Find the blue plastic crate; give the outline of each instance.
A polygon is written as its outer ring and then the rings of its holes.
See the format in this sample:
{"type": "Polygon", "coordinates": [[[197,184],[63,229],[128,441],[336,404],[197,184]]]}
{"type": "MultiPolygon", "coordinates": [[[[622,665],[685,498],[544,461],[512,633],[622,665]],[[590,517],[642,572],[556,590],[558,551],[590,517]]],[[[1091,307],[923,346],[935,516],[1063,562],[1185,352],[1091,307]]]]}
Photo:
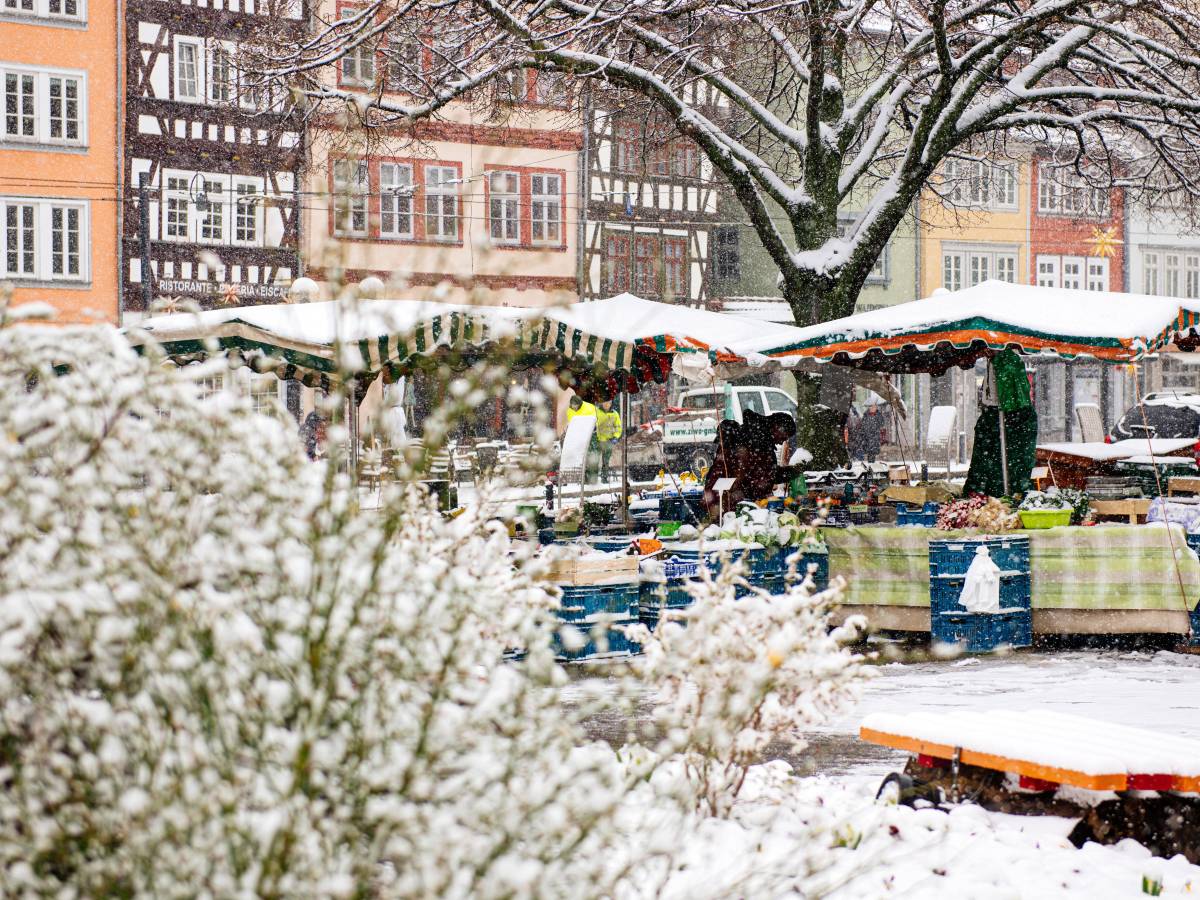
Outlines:
{"type": "Polygon", "coordinates": [[[1189,533],[1186,536],[1186,542],[1189,548],[1200,554],[1200,533],[1195,534],[1189,533]]]}
{"type": "Polygon", "coordinates": [[[896,504],[896,524],[900,526],[935,527],[939,506],[935,503],[930,502],[924,504],[921,510],[910,510],[907,504],[903,503],[896,504]]]}
{"type": "Polygon", "coordinates": [[[635,583],[619,583],[621,584],[584,586],[566,586],[560,587],[562,594],[559,615],[560,620],[567,622],[580,622],[600,614],[618,615],[624,617],[636,617],[639,601],[639,585],[635,583]]]}
{"type": "Polygon", "coordinates": [[[1190,612],[1190,626],[1191,634],[1189,642],[1189,646],[1200,646],[1200,603],[1190,612]]]}
{"type": "Polygon", "coordinates": [[[625,626],[636,624],[639,620],[635,617],[630,617],[602,625],[582,623],[577,625],[564,622],[563,628],[575,628],[580,632],[585,642],[583,646],[576,650],[569,650],[564,647],[560,634],[557,630],[553,637],[556,654],[560,660],[575,662],[585,661],[592,659],[635,655],[641,652],[641,645],[631,640],[621,629],[625,626]]]}
{"type": "MultiPolygon", "coordinates": [[[[950,576],[930,576],[930,599],[931,615],[935,617],[941,612],[967,612],[959,603],[966,576],[958,575],[950,576]]],[[[1002,576],[1000,584],[1000,604],[1002,609],[1022,608],[1027,610],[1031,608],[1031,580],[1028,574],[1002,576]]]]}
{"type": "Polygon", "coordinates": [[[703,563],[714,572],[723,565],[723,557],[731,561],[741,560],[750,574],[767,573],[784,573],[787,568],[787,558],[795,549],[783,547],[750,547],[731,551],[706,551],[702,554],[698,549],[679,549],[671,551],[672,557],[682,563],[700,561],[703,554],[703,563]]]}
{"type": "Polygon", "coordinates": [[[628,551],[633,543],[637,540],[636,535],[625,535],[621,536],[604,538],[588,538],[587,543],[597,551],[608,553],[616,553],[628,551]]]}
{"type": "Polygon", "coordinates": [[[935,642],[965,645],[965,650],[972,653],[993,651],[1003,646],[1018,647],[1028,647],[1032,645],[1032,619],[1030,610],[994,614],[958,612],[945,612],[933,617],[931,635],[935,642]]]}
{"type": "Polygon", "coordinates": [[[987,546],[992,561],[1003,571],[1026,573],[1030,572],[1029,536],[1001,536],[996,537],[949,540],[933,540],[929,542],[929,559],[931,579],[939,575],[964,575],[973,562],[978,546],[987,546]]]}

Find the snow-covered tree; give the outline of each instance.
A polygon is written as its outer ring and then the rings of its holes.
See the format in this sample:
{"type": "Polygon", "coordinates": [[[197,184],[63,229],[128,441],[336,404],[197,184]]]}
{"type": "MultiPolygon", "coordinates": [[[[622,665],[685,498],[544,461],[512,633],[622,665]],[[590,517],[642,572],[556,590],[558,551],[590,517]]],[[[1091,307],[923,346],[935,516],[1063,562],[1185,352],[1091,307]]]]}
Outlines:
{"type": "Polygon", "coordinates": [[[1053,147],[1099,185],[1152,183],[1193,197],[1200,192],[1200,16],[1191,4],[1162,0],[701,0],[369,0],[317,21],[310,39],[297,48],[264,41],[247,63],[263,77],[288,81],[294,98],[318,115],[331,102],[354,110],[366,124],[396,127],[446,113],[463,100],[495,107],[495,86],[527,68],[643,98],[673,127],[696,142],[729,186],[780,272],[782,292],[801,323],[848,314],[886,241],[948,157],[994,150],[1008,140],[1053,147]],[[380,55],[376,83],[368,90],[339,87],[331,69],[347,53],[380,55]],[[838,209],[856,213],[840,237],[838,209]]]}

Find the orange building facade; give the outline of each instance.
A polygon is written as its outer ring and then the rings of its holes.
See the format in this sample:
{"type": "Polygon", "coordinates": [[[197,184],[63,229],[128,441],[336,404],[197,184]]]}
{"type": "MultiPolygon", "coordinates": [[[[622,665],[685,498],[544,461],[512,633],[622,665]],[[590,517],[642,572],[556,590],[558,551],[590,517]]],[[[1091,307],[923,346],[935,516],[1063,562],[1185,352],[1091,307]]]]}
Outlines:
{"type": "Polygon", "coordinates": [[[0,283],[12,289],[15,305],[30,301],[45,301],[57,308],[59,322],[118,322],[118,200],[120,196],[118,112],[120,68],[117,3],[103,0],[3,0],[0,4],[0,283]]]}

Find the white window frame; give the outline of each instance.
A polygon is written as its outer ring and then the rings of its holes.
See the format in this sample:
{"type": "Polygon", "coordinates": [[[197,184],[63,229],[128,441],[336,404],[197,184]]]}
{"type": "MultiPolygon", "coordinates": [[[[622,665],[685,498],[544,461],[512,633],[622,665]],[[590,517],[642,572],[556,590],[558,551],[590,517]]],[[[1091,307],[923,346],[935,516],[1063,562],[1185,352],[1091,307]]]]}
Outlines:
{"type": "Polygon", "coordinates": [[[562,246],[565,233],[563,225],[563,176],[559,173],[533,173],[530,177],[530,205],[531,227],[530,233],[531,243],[536,246],[562,246]],[[551,225],[557,232],[552,238],[549,233],[551,225]],[[549,187],[550,183],[554,185],[553,191],[549,187]],[[537,189],[540,180],[541,191],[537,189]],[[541,237],[537,234],[541,229],[541,237]]]}
{"type": "Polygon", "coordinates": [[[177,102],[204,103],[207,95],[206,72],[206,57],[204,41],[199,38],[176,36],[174,39],[172,61],[173,97],[177,102]],[[195,52],[194,92],[186,93],[181,90],[181,68],[183,64],[182,49],[186,47],[195,52]]]}
{"type": "Polygon", "coordinates": [[[426,165],[424,171],[424,199],[422,212],[425,217],[425,236],[427,240],[438,242],[458,242],[461,238],[461,224],[459,220],[459,184],[461,177],[457,168],[453,166],[435,165],[426,165]],[[430,228],[431,221],[438,224],[436,230],[430,228]],[[452,229],[447,229],[447,224],[452,225],[452,229]],[[448,207],[452,212],[447,213],[448,207]]]}
{"type": "Polygon", "coordinates": [[[1200,298],[1200,251],[1184,252],[1184,297],[1191,299],[1200,298]]]}
{"type": "MultiPolygon", "coordinates": [[[[20,281],[50,282],[57,284],[84,284],[90,282],[90,202],[70,198],[15,197],[0,197],[0,279],[7,278],[20,281]],[[54,213],[57,209],[63,211],[65,223],[69,211],[76,211],[78,216],[76,243],[78,258],[78,272],[73,274],[67,272],[55,273],[55,236],[53,226],[54,213]],[[19,260],[16,269],[9,269],[9,209],[19,209],[17,227],[32,239],[32,266],[27,268],[24,259],[19,260]],[[30,224],[25,224],[22,212],[26,209],[32,210],[30,224]]],[[[28,252],[23,243],[18,243],[18,251],[23,256],[28,252]]],[[[64,242],[62,252],[69,250],[64,242]]]]}
{"type": "Polygon", "coordinates": [[[974,286],[984,280],[998,278],[1002,268],[1010,272],[1016,279],[1019,262],[1019,248],[1014,245],[992,246],[942,243],[942,277],[943,287],[953,290],[974,286]]]}
{"type": "Polygon", "coordinates": [[[1139,248],[1142,271],[1142,293],[1152,295],[1200,298],[1200,247],[1172,246],[1152,246],[1139,248]]]}
{"type": "Polygon", "coordinates": [[[231,214],[229,224],[229,243],[236,246],[259,247],[264,246],[265,199],[263,185],[259,179],[234,177],[231,200],[231,214]],[[246,218],[245,214],[247,206],[251,210],[248,219],[254,230],[254,237],[248,240],[238,235],[246,218]],[[254,197],[246,197],[250,193],[254,197]]]}
{"type": "Polygon", "coordinates": [[[1160,291],[1161,277],[1160,269],[1161,261],[1161,253],[1157,250],[1151,250],[1142,252],[1143,282],[1143,293],[1149,295],[1159,295],[1160,291]]]}
{"type": "Polygon", "coordinates": [[[369,168],[365,159],[341,158],[332,161],[333,189],[332,207],[334,214],[334,235],[357,237],[367,236],[369,229],[369,201],[370,191],[369,168]],[[354,220],[361,213],[362,227],[355,227],[354,220]],[[345,174],[339,178],[339,169],[345,174]]]}
{"type": "Polygon", "coordinates": [[[1086,258],[1078,256],[1063,256],[1061,264],[1061,285],[1063,289],[1084,290],[1086,275],[1086,258]]]}
{"type": "Polygon", "coordinates": [[[1036,277],[1035,281],[1037,286],[1057,288],[1061,286],[1061,262],[1059,256],[1039,255],[1035,259],[1036,277]]]}
{"type": "MultiPolygon", "coordinates": [[[[56,69],[1,63],[0,68],[0,145],[16,146],[33,144],[54,147],[86,147],[88,138],[88,92],[87,73],[80,70],[56,69]],[[71,80],[77,82],[76,115],[77,136],[73,139],[64,136],[56,137],[51,135],[51,79],[71,80]],[[18,133],[8,133],[8,85],[10,77],[15,77],[19,83],[18,133]],[[24,134],[25,105],[22,101],[27,96],[32,99],[32,134],[24,134]],[[31,81],[32,95],[23,91],[26,81],[31,81]]],[[[65,92],[63,99],[65,124],[65,92]]]]}
{"type": "Polygon", "coordinates": [[[52,6],[56,3],[61,7],[65,7],[68,0],[0,0],[0,19],[11,19],[27,20],[31,19],[46,20],[46,24],[68,23],[73,24],[87,22],[87,11],[86,0],[74,0],[77,9],[75,14],[53,11],[52,6]]]}
{"type": "Polygon", "coordinates": [[[1105,257],[1088,257],[1085,261],[1085,289],[1089,291],[1110,291],[1110,260],[1105,257]]]}
{"type": "Polygon", "coordinates": [[[198,203],[194,202],[190,204],[195,223],[193,234],[196,243],[212,245],[223,245],[228,243],[231,212],[230,190],[228,176],[201,174],[204,184],[204,195],[207,202],[207,209],[201,209],[198,203]],[[215,234],[205,232],[210,230],[214,210],[216,211],[217,225],[215,234]]]}
{"type": "Polygon", "coordinates": [[[948,202],[957,206],[996,210],[1016,210],[1018,206],[1018,186],[1016,163],[995,163],[978,160],[951,158],[945,161],[943,171],[943,182],[946,186],[942,197],[948,202]]]}
{"type": "Polygon", "coordinates": [[[1077,173],[1069,168],[1041,162],[1038,168],[1038,214],[1067,217],[1105,219],[1111,214],[1108,192],[1102,188],[1091,186],[1077,173]]]}
{"type": "Polygon", "coordinates": [[[190,175],[184,172],[164,171],[161,176],[161,213],[160,236],[162,240],[173,242],[192,242],[194,237],[192,223],[192,204],[190,194],[190,175]],[[169,233],[179,227],[178,204],[182,204],[182,217],[183,235],[169,233]],[[171,180],[182,181],[183,187],[171,186],[171,180]],[[176,214],[174,223],[171,221],[173,213],[176,214]]]}
{"type": "Polygon", "coordinates": [[[341,79],[344,83],[365,86],[374,85],[379,65],[375,49],[363,43],[346,52],[341,61],[341,79]],[[364,62],[370,66],[370,75],[363,74],[364,62]]]}
{"type": "Polygon", "coordinates": [[[1182,295],[1182,252],[1175,249],[1167,249],[1163,251],[1162,278],[1161,282],[1163,295],[1177,297],[1182,295]]]}
{"type": "Polygon", "coordinates": [[[521,176],[519,172],[508,170],[488,171],[488,233],[491,243],[504,246],[518,245],[521,241],[521,176]]]}
{"type": "Polygon", "coordinates": [[[236,105],[239,101],[239,82],[236,64],[236,49],[234,45],[226,42],[213,41],[209,44],[206,54],[206,83],[205,102],[210,105],[223,106],[236,105]],[[226,86],[227,97],[218,97],[213,94],[220,82],[217,69],[218,62],[223,56],[227,67],[226,86]]]}
{"type": "Polygon", "coordinates": [[[412,163],[382,162],[380,166],[380,238],[401,239],[412,239],[414,235],[414,219],[413,200],[415,189],[413,181],[414,169],[412,163]],[[402,221],[407,224],[402,228],[402,221]]]}
{"type": "MultiPolygon", "coordinates": [[[[890,252],[891,242],[889,238],[865,280],[870,284],[887,284],[890,279],[890,252]]],[[[844,213],[838,216],[837,235],[844,238],[850,226],[854,223],[857,213],[844,213]]]]}

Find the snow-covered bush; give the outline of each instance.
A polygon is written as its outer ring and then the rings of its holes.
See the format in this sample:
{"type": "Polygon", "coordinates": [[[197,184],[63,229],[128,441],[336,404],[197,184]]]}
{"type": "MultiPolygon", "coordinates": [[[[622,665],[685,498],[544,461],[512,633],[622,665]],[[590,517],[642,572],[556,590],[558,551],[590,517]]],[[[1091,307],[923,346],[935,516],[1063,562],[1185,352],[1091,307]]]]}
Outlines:
{"type": "Polygon", "coordinates": [[[489,521],[484,502],[448,521],[419,484],[386,489],[374,509],[360,509],[336,463],[309,464],[290,423],[254,413],[248,401],[223,393],[204,399],[196,383],[221,363],[175,369],[137,354],[111,329],[0,328],[0,895],[195,896],[591,897],[641,895],[679,874],[681,852],[710,814],[727,814],[749,768],[775,738],[788,738],[848,697],[855,664],[824,625],[825,597],[798,590],[784,597],[731,601],[734,571],[705,586],[685,631],[669,626],[649,639],[646,674],[663,692],[663,742],[619,750],[588,740],[581,723],[599,710],[625,714],[645,687],[632,678],[573,686],[552,658],[553,601],[502,525],[489,521]],[[526,650],[521,662],[503,661],[513,646],[526,650]]]}
{"type": "Polygon", "coordinates": [[[511,563],[508,534],[472,512],[446,522],[417,488],[396,491],[378,510],[359,511],[327,468],[306,463],[289,428],[224,395],[201,401],[189,373],[139,358],[110,330],[0,329],[0,789],[0,893],[110,895],[479,896],[605,894],[620,873],[604,873],[627,777],[610,749],[591,750],[558,696],[563,677],[549,649],[545,592],[511,563]],[[501,662],[506,646],[529,650],[520,665],[501,662]]]}
{"type": "Polygon", "coordinates": [[[817,592],[808,576],[794,577],[785,594],[773,595],[753,586],[748,595],[735,600],[736,588],[746,586],[743,565],[737,562],[726,566],[714,577],[708,575],[688,586],[695,603],[684,611],[669,612],[653,633],[638,628],[645,655],[643,669],[646,680],[659,692],[654,717],[664,738],[658,748],[660,757],[681,759],[697,807],[708,815],[725,816],[737,798],[750,767],[762,761],[770,744],[787,742],[795,752],[804,748],[800,733],[844,708],[856,695],[860,660],[844,646],[866,623],[854,616],[838,629],[828,629],[828,611],[842,591],[840,579],[826,591],[817,592]]]}

